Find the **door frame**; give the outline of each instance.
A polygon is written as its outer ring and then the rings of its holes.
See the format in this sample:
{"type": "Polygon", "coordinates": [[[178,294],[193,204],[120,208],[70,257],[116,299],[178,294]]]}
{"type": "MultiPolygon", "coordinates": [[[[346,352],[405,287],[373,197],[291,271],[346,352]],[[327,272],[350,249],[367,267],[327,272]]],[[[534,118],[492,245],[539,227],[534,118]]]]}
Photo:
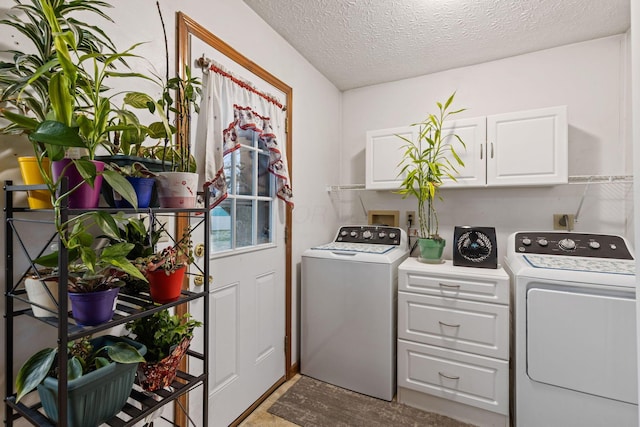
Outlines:
{"type": "MultiPolygon", "coordinates": [[[[197,60],[191,56],[190,36],[196,37],[244,68],[279,90],[286,95],[285,118],[285,128],[286,150],[288,157],[289,176],[292,177],[292,105],[293,89],[289,86],[255,63],[203,27],[184,13],[178,11],[176,14],[177,40],[176,71],[182,78],[186,75],[185,70],[186,64],[205,66],[204,57],[197,60]]],[[[292,352],[291,347],[292,313],[292,206],[285,203],[285,329],[284,333],[285,341],[285,375],[253,405],[235,421],[234,425],[243,419],[263,401],[279,386],[296,374],[296,368],[291,365],[292,352]]]]}

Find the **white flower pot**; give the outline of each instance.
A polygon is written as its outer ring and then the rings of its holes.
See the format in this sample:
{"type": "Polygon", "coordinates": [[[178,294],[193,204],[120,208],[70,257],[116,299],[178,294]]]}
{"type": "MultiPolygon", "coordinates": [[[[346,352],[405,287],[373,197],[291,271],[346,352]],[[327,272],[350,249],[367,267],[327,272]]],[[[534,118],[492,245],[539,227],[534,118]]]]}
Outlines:
{"type": "Polygon", "coordinates": [[[189,172],[159,172],[155,179],[157,184],[160,206],[166,208],[192,208],[196,207],[198,187],[198,174],[189,172]]]}
{"type": "MultiPolygon", "coordinates": [[[[36,278],[25,278],[25,288],[30,301],[39,305],[40,306],[32,305],[32,310],[35,317],[55,317],[59,309],[57,304],[58,298],[58,281],[53,279],[44,281],[42,281],[36,278]],[[50,312],[38,306],[45,307],[53,312],[50,312]],[[44,288],[48,288],[49,292],[44,288]]],[[[70,307],[68,302],[68,307],[70,307]]]]}

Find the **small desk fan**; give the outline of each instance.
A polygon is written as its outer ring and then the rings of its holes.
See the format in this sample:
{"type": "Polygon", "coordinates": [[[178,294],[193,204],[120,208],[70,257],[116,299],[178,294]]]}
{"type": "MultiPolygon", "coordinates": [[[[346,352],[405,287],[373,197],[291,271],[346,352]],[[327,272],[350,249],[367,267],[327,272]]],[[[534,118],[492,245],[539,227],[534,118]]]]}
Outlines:
{"type": "Polygon", "coordinates": [[[453,265],[458,266],[486,268],[490,268],[497,269],[497,253],[496,234],[495,227],[456,226],[454,230],[453,265]]]}

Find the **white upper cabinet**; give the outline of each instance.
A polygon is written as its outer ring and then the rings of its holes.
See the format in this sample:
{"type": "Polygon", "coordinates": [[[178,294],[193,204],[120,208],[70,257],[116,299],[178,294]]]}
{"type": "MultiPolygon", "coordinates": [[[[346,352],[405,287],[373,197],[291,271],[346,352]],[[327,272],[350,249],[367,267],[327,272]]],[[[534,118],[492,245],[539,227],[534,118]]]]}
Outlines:
{"type": "Polygon", "coordinates": [[[463,161],[464,166],[459,166],[453,156],[449,156],[450,162],[456,169],[458,173],[453,175],[457,178],[455,182],[448,178],[444,179],[443,188],[456,186],[473,187],[484,186],[485,182],[486,168],[484,160],[485,159],[486,121],[486,117],[480,117],[468,119],[459,119],[445,122],[443,128],[443,137],[451,144],[459,158],[463,161]],[[453,137],[454,133],[460,137],[464,143],[463,145],[453,137]]]}
{"type": "MultiPolygon", "coordinates": [[[[568,183],[568,130],[566,106],[561,106],[467,119],[453,120],[445,123],[443,130],[446,136],[455,133],[465,142],[465,148],[457,141],[453,141],[456,152],[464,163],[465,167],[457,167],[456,181],[446,180],[442,187],[449,188],[495,186],[529,186],[568,183]]],[[[401,135],[415,141],[419,130],[416,125],[367,132],[366,157],[366,189],[398,189],[402,180],[399,167],[406,142],[396,135],[401,135]]],[[[458,165],[452,157],[452,165],[458,165]]]]}
{"type": "Polygon", "coordinates": [[[408,143],[399,136],[415,142],[418,138],[418,126],[405,126],[394,128],[384,129],[367,132],[366,141],[366,189],[398,189],[403,179],[399,174],[401,167],[399,166],[404,152],[404,146],[408,143]]]}
{"type": "Polygon", "coordinates": [[[487,184],[499,186],[542,185],[568,183],[568,130],[566,106],[487,116],[487,184]]]}

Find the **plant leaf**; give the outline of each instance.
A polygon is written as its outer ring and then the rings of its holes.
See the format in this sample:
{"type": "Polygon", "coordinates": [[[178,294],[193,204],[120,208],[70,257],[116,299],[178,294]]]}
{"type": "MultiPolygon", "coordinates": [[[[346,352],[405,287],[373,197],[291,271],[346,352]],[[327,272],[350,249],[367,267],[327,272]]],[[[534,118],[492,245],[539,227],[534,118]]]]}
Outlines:
{"type": "Polygon", "coordinates": [[[71,380],[79,378],[83,375],[83,367],[81,361],[75,356],[69,359],[67,364],[68,368],[68,379],[71,380]]]}
{"type": "Polygon", "coordinates": [[[108,170],[104,170],[102,174],[104,178],[109,184],[110,186],[133,206],[136,208],[138,207],[138,203],[137,196],[133,187],[129,181],[125,177],[118,173],[114,171],[108,170]]]}
{"type": "Polygon", "coordinates": [[[58,350],[55,348],[47,348],[40,351],[30,357],[20,369],[16,378],[16,392],[17,390],[16,402],[19,402],[21,398],[36,388],[44,379],[47,375],[52,365],[58,350]]]}
{"type": "Polygon", "coordinates": [[[107,351],[110,358],[114,361],[120,363],[132,363],[145,362],[145,359],[140,354],[136,348],[124,342],[116,342],[116,343],[108,347],[107,351]]]}
{"type": "Polygon", "coordinates": [[[50,144],[71,147],[84,147],[85,145],[78,132],[78,128],[70,127],[60,122],[52,120],[45,120],[37,126],[36,130],[29,135],[29,139],[34,142],[50,144]]]}

